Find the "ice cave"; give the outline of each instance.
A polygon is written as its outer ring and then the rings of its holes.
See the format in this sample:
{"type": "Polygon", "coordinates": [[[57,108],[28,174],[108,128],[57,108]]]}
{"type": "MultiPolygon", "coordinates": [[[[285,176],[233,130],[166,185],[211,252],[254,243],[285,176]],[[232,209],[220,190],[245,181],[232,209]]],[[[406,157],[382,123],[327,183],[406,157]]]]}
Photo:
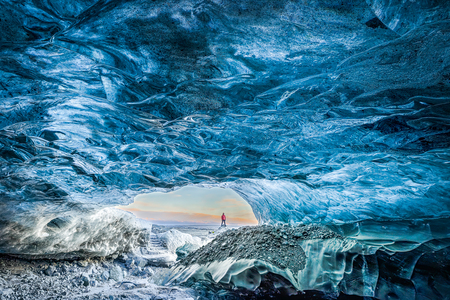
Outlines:
{"type": "Polygon", "coordinates": [[[450,299],[450,1],[439,0],[0,0],[0,299],[202,299],[450,299]],[[232,189],[250,205],[259,225],[221,230],[201,236],[172,229],[158,227],[116,207],[129,205],[138,194],[176,191],[184,187],[232,189]]]}

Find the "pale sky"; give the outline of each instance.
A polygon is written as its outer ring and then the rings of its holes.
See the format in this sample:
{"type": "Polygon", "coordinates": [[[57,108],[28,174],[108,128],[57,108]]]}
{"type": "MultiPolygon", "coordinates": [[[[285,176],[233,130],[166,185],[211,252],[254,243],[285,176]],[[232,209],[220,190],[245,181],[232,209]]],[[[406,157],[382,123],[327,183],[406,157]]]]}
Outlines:
{"type": "Polygon", "coordinates": [[[232,225],[256,225],[257,221],[250,207],[237,193],[230,189],[216,188],[200,188],[189,186],[172,192],[166,193],[157,192],[149,194],[143,194],[136,196],[133,203],[127,206],[117,207],[130,212],[140,218],[148,220],[156,224],[216,224],[220,225],[221,221],[220,217],[224,212],[227,217],[227,224],[232,225]]]}

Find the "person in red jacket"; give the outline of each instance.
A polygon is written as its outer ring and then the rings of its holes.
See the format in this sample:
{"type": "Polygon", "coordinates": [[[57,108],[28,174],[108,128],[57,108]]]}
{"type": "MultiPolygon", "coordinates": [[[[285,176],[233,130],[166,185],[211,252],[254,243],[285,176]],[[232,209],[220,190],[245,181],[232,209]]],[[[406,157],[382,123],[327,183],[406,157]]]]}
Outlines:
{"type": "Polygon", "coordinates": [[[224,213],[223,213],[221,218],[222,220],[221,226],[226,226],[226,217],[224,213]]]}

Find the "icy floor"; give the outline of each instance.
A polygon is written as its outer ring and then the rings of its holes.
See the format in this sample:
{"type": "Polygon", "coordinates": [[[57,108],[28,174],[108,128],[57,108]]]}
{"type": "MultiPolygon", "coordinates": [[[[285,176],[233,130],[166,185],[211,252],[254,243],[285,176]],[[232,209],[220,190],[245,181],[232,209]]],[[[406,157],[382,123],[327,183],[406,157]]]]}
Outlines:
{"type": "MultiPolygon", "coordinates": [[[[163,267],[153,267],[151,261],[143,262],[133,257],[121,256],[115,259],[92,259],[75,261],[27,260],[5,256],[1,256],[0,261],[0,300],[31,299],[149,299],[198,299],[199,295],[194,289],[176,286],[163,286],[162,282],[170,271],[169,266],[163,267]]],[[[193,238],[200,238],[206,242],[211,240],[226,229],[218,230],[218,226],[155,226],[153,232],[155,236],[174,229],[186,234],[191,234],[193,238]]]]}
{"type": "Polygon", "coordinates": [[[192,235],[194,237],[198,237],[205,241],[210,241],[213,239],[219,234],[227,230],[240,228],[237,226],[229,226],[223,227],[216,225],[158,225],[152,224],[152,232],[157,233],[161,233],[166,232],[172,229],[185,233],[192,235]]]}
{"type": "Polygon", "coordinates": [[[406,222],[382,223],[368,222],[342,226],[332,229],[314,225],[241,227],[237,229],[227,228],[154,226],[147,248],[109,258],[93,258],[81,260],[28,260],[4,256],[0,256],[0,300],[37,299],[105,299],[109,300],[126,299],[194,299],[198,300],[215,299],[277,299],[281,296],[291,299],[392,299],[445,299],[449,299],[450,238],[438,228],[448,228],[449,220],[423,220],[423,224],[406,222]],[[416,236],[404,236],[410,226],[415,226],[416,236]],[[182,248],[186,253],[176,262],[166,258],[177,257],[182,248]],[[200,241],[196,249],[185,247],[182,243],[193,245],[200,241]],[[169,242],[166,246],[163,239],[169,242]]]}
{"type": "MultiPolygon", "coordinates": [[[[163,267],[157,267],[153,265],[160,265],[159,260],[167,258],[154,253],[154,257],[160,258],[157,262],[150,259],[141,259],[131,256],[120,256],[115,259],[92,259],[75,261],[27,260],[4,256],[0,258],[0,299],[83,299],[198,299],[198,294],[192,289],[174,286],[168,287],[161,285],[168,272],[170,264],[163,267]]],[[[172,228],[160,226],[157,230],[158,234],[165,232],[172,228]]],[[[209,229],[195,231],[197,234],[208,235],[209,229]]],[[[151,236],[156,238],[156,233],[151,236]]],[[[150,253],[146,253],[148,258],[150,253]]]]}
{"type": "Polygon", "coordinates": [[[160,285],[161,279],[165,277],[168,268],[148,267],[130,267],[118,260],[108,260],[56,261],[37,260],[32,261],[3,257],[0,260],[0,299],[102,299],[197,299],[197,293],[190,289],[179,287],[165,287],[160,285]]]}

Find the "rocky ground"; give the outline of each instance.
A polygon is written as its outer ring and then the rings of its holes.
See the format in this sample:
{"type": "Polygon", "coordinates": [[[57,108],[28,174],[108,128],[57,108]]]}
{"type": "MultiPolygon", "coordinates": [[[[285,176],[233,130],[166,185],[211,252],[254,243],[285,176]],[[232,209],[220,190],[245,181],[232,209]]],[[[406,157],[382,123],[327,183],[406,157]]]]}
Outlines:
{"type": "Polygon", "coordinates": [[[166,287],[159,285],[168,270],[164,268],[146,266],[145,261],[122,256],[117,259],[94,259],[75,261],[26,260],[8,257],[0,257],[0,300],[37,299],[106,299],[110,300],[121,299],[197,299],[196,293],[192,290],[179,287],[166,287]]]}
{"type": "Polygon", "coordinates": [[[223,261],[230,257],[238,259],[257,259],[265,261],[282,269],[288,267],[295,273],[305,267],[305,254],[302,248],[298,245],[298,241],[310,239],[319,239],[342,238],[342,237],[328,229],[323,227],[313,225],[290,227],[292,226],[256,226],[242,227],[236,230],[232,230],[226,231],[219,235],[211,242],[207,244],[178,262],[178,264],[186,266],[194,264],[200,265],[215,261],[223,261]]]}
{"type": "MultiPolygon", "coordinates": [[[[47,260],[39,259],[29,260],[7,256],[0,256],[0,300],[39,299],[104,299],[110,300],[123,299],[200,299],[204,298],[193,289],[173,286],[162,286],[162,282],[168,273],[170,265],[160,264],[142,257],[131,255],[122,255],[116,258],[92,258],[84,260],[47,260]]],[[[196,230],[189,229],[183,230],[203,239],[212,239],[218,232],[212,233],[210,229],[196,228],[196,230]]],[[[154,234],[163,233],[173,228],[169,226],[155,226],[152,231],[154,234]]]]}
{"type": "Polygon", "coordinates": [[[302,247],[302,242],[310,240],[332,240],[341,241],[345,238],[325,227],[314,225],[284,226],[273,226],[263,225],[259,226],[244,227],[234,230],[228,230],[218,235],[214,240],[179,260],[168,278],[168,282],[183,282],[183,285],[193,288],[202,296],[206,298],[213,298],[217,296],[222,299],[347,299],[345,295],[334,292],[300,291],[290,282],[283,270],[289,269],[292,273],[296,274],[307,266],[307,255],[302,247]],[[245,265],[239,266],[239,261],[256,260],[277,267],[282,273],[278,274],[262,269],[261,263],[257,266],[245,265]],[[234,258],[237,264],[231,263],[228,258],[234,258]],[[222,277],[212,278],[217,275],[222,277]]]}
{"type": "MultiPolygon", "coordinates": [[[[124,299],[198,299],[198,293],[191,289],[179,287],[170,287],[162,286],[162,282],[168,272],[171,263],[166,261],[168,251],[155,234],[153,234],[145,251],[138,251],[134,254],[123,255],[113,258],[93,258],[82,260],[49,260],[37,259],[29,260],[7,256],[0,256],[0,300],[39,299],[105,299],[109,300],[124,299]]],[[[163,226],[159,226],[156,233],[161,233],[170,229],[163,226]]]]}

